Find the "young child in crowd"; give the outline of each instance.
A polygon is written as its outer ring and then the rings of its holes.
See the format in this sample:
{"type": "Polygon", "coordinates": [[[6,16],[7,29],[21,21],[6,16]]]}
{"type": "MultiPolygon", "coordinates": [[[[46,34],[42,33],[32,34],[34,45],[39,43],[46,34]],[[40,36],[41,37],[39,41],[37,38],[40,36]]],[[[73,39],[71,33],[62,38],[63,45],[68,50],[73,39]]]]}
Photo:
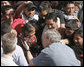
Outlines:
{"type": "Polygon", "coordinates": [[[22,30],[22,32],[19,36],[21,37],[19,38],[22,44],[22,46],[24,46],[24,42],[25,40],[28,45],[29,45],[31,53],[34,55],[32,56],[37,56],[38,50],[37,39],[35,35],[35,27],[34,27],[29,23],[25,24],[24,23],[22,30]]]}
{"type": "Polygon", "coordinates": [[[71,47],[74,46],[73,37],[75,31],[79,29],[77,21],[74,19],[70,19],[72,20],[67,21],[66,26],[65,24],[66,28],[64,31],[65,32],[60,32],[62,36],[62,42],[63,42],[69,46],[71,47]]]}
{"type": "Polygon", "coordinates": [[[78,60],[82,63],[80,64],[83,65],[83,28],[81,28],[75,32],[73,40],[75,44],[73,48],[73,50],[74,50],[78,60]]]}

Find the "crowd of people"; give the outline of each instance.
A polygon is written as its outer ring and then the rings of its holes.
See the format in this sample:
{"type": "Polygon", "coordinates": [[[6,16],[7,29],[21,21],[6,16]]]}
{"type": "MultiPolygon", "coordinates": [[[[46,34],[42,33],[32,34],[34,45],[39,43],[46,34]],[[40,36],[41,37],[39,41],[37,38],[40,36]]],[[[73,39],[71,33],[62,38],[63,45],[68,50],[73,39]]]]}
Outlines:
{"type": "Polygon", "coordinates": [[[83,66],[83,1],[1,1],[1,66],[83,66]]]}

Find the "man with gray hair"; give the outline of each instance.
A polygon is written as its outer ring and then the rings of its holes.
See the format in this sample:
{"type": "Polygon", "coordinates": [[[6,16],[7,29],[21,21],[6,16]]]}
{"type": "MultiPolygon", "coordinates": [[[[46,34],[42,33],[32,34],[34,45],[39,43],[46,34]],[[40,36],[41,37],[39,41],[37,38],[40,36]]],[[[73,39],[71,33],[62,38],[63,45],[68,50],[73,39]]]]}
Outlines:
{"type": "Polygon", "coordinates": [[[27,49],[27,55],[30,67],[31,66],[80,66],[80,65],[72,49],[66,45],[64,45],[60,42],[61,38],[61,36],[58,31],[54,29],[49,29],[51,30],[48,30],[45,32],[43,38],[44,36],[43,42],[44,40],[43,45],[44,48],[39,55],[35,58],[33,58],[33,57],[30,51],[29,52],[29,48],[26,43],[27,42],[24,42],[26,46],[25,48],[27,49]]]}
{"type": "Polygon", "coordinates": [[[1,66],[18,66],[13,60],[12,56],[15,49],[16,49],[17,39],[16,35],[13,33],[6,33],[8,34],[4,34],[2,37],[2,42],[3,46],[2,44],[3,52],[4,52],[1,56],[1,66]]]}
{"type": "MultiPolygon", "coordinates": [[[[12,56],[15,63],[20,66],[28,66],[28,64],[23,51],[21,47],[20,47],[17,43],[16,48],[14,51],[13,56],[12,56]]],[[[1,25],[1,37],[7,33],[12,32],[10,33],[14,33],[17,37],[17,33],[16,30],[12,29],[12,28],[11,24],[9,20],[5,20],[1,25]]],[[[1,41],[1,54],[3,54],[2,42],[2,38],[1,41]]]]}
{"type": "MultiPolygon", "coordinates": [[[[59,32],[57,30],[53,29],[49,30],[49,28],[45,33],[44,31],[44,35],[42,37],[42,42],[43,46],[47,45],[44,43],[46,42],[45,38],[48,38],[50,41],[49,42],[55,43],[53,42],[59,42],[61,40],[61,36],[59,32]],[[46,36],[46,34],[47,34],[47,35],[46,36]]],[[[47,42],[48,42],[48,41],[47,41],[47,42]]]]}

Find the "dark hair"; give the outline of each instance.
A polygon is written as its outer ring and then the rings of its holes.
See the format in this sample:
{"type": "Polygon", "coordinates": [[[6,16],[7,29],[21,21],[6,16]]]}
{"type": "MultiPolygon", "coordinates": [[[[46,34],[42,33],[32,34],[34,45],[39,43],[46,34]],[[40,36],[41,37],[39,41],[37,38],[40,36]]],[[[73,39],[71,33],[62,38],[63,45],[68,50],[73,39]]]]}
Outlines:
{"type": "Polygon", "coordinates": [[[5,5],[7,6],[3,6],[1,9],[2,14],[5,14],[6,12],[6,10],[13,9],[13,7],[9,5],[5,5]]]}
{"type": "Polygon", "coordinates": [[[36,7],[33,3],[29,3],[25,5],[25,9],[26,8],[29,10],[32,8],[36,9],[36,7]]]}
{"type": "Polygon", "coordinates": [[[74,4],[74,2],[72,1],[66,1],[64,4],[65,9],[67,5],[68,4],[74,4]]]}
{"type": "Polygon", "coordinates": [[[10,20],[5,20],[1,25],[1,34],[2,36],[7,33],[8,33],[12,30],[12,26],[10,22],[8,21],[10,20]]]}
{"type": "Polygon", "coordinates": [[[54,19],[52,20],[56,22],[57,21],[57,17],[56,13],[52,12],[53,13],[49,13],[45,16],[45,20],[50,19],[54,19]]]}
{"type": "Polygon", "coordinates": [[[49,7],[48,4],[45,3],[45,4],[40,5],[38,9],[39,12],[41,12],[45,10],[48,12],[49,11],[49,7]]]}
{"type": "Polygon", "coordinates": [[[36,20],[30,20],[29,23],[36,28],[34,29],[37,30],[38,29],[37,22],[36,20]]]}
{"type": "Polygon", "coordinates": [[[83,38],[83,28],[78,29],[76,32],[75,30],[75,34],[79,34],[78,35],[83,38]]]}
{"type": "Polygon", "coordinates": [[[51,1],[50,0],[52,9],[57,9],[59,5],[60,8],[59,3],[59,1],[51,1]]]}
{"type": "Polygon", "coordinates": [[[26,24],[25,23],[22,29],[23,32],[27,31],[29,33],[35,29],[36,28],[29,23],[26,24]]]}
{"type": "Polygon", "coordinates": [[[75,19],[71,19],[66,22],[65,27],[71,30],[75,30],[74,31],[78,29],[78,25],[75,19]]]}

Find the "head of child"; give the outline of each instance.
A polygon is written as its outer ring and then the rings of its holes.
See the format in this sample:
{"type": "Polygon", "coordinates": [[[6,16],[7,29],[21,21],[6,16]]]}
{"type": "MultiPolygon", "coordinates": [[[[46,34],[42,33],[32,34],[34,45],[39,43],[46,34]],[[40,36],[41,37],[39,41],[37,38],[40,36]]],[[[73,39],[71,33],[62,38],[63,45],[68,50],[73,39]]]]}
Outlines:
{"type": "Polygon", "coordinates": [[[71,19],[68,21],[67,22],[65,26],[66,28],[65,34],[69,37],[72,36],[74,32],[78,29],[78,25],[75,19],[71,19]]]}
{"type": "Polygon", "coordinates": [[[78,45],[82,46],[83,48],[83,28],[80,28],[80,29],[76,31],[74,35],[74,39],[73,39],[75,44],[78,45]]]}
{"type": "Polygon", "coordinates": [[[25,23],[22,29],[22,31],[25,37],[28,37],[26,36],[31,37],[35,35],[35,27],[34,27],[29,23],[26,24],[25,23]]]}

